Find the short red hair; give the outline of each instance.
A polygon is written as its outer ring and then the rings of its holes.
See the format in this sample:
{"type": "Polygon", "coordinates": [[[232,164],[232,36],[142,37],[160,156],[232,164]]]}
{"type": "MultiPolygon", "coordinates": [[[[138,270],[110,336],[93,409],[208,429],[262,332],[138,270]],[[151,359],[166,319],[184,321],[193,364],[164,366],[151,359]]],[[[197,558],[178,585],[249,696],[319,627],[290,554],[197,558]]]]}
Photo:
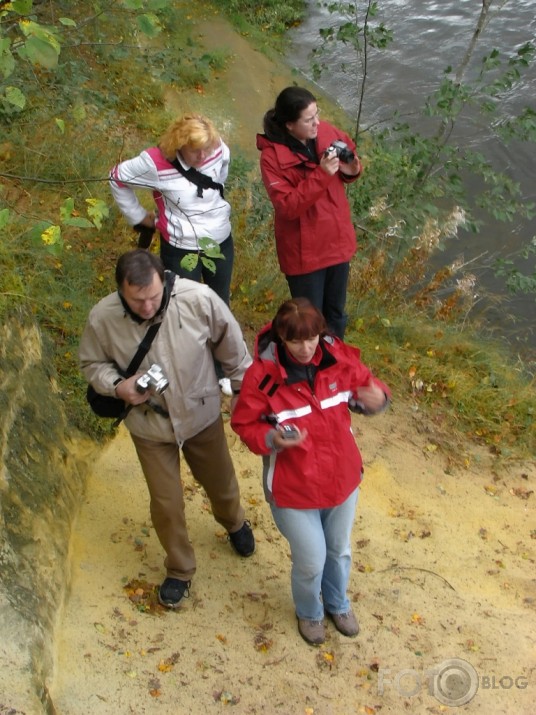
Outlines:
{"type": "Polygon", "coordinates": [[[288,300],[281,305],[272,323],[272,336],[276,342],[299,340],[306,340],[325,335],[327,331],[327,325],[323,314],[308,299],[301,297],[288,300]]]}

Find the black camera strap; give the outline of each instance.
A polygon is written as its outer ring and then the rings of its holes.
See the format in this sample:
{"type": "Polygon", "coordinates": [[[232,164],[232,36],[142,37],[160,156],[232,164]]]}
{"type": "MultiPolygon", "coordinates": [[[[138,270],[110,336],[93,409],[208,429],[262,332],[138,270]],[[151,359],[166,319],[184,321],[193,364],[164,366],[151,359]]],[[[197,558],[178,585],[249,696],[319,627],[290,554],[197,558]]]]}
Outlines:
{"type": "MultiPolygon", "coordinates": [[[[163,321],[160,321],[152,325],[148,329],[128,367],[125,371],[118,369],[124,378],[130,377],[136,373],[143,359],[147,353],[163,321]]],[[[117,427],[125,418],[133,407],[131,404],[125,404],[125,408],[116,420],[114,421],[113,426],[117,427]]]]}
{"type": "MultiPolygon", "coordinates": [[[[147,353],[159,329],[163,322],[164,318],[162,320],[150,326],[139,345],[137,350],[130,363],[125,371],[119,370],[123,377],[128,378],[136,373],[143,359],[147,353]]],[[[163,309],[167,308],[176,276],[172,271],[166,271],[165,276],[165,293],[163,309]]],[[[129,403],[114,423],[114,426],[118,426],[128,413],[132,407],[129,403]]],[[[162,416],[169,416],[167,413],[162,416]]]]}
{"type": "Polygon", "coordinates": [[[163,321],[161,321],[150,326],[138,347],[136,354],[135,354],[125,372],[125,377],[129,377],[136,373],[143,359],[147,353],[163,321]]]}
{"type": "Polygon", "coordinates": [[[200,172],[193,167],[186,169],[182,166],[177,157],[171,163],[177,171],[191,182],[197,186],[197,197],[203,198],[203,189],[214,189],[219,191],[222,199],[224,198],[224,186],[220,183],[216,182],[209,176],[200,172]]]}

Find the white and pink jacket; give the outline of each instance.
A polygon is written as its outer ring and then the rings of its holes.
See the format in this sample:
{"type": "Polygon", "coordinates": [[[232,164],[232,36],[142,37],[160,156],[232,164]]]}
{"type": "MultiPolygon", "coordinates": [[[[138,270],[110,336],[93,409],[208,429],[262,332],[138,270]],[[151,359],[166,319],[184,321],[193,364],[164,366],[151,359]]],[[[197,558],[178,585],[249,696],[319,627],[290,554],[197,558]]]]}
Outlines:
{"type": "MultiPolygon", "coordinates": [[[[110,174],[110,184],[112,193],[117,205],[130,225],[134,226],[142,221],[148,210],[139,202],[135,189],[151,189],[157,210],[156,227],[163,239],[175,247],[187,250],[198,250],[198,240],[207,236],[220,244],[231,235],[230,206],[217,189],[204,189],[202,198],[197,195],[197,186],[184,177],[163,155],[158,147],[151,147],[141,152],[139,156],[122,162],[113,167],[110,174]]],[[[229,147],[222,141],[219,147],[198,169],[218,183],[224,184],[228,174],[230,155],[229,147]]],[[[186,169],[191,168],[180,161],[186,169]]]]}

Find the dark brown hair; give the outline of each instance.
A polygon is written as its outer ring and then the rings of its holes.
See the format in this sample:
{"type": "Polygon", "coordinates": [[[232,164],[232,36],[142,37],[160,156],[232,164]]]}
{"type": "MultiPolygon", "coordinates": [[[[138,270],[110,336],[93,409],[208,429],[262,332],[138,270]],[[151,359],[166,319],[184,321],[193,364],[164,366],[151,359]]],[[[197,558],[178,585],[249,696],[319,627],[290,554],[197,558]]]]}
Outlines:
{"type": "Polygon", "coordinates": [[[272,338],[277,342],[296,340],[308,340],[318,336],[324,336],[328,330],[325,319],[321,312],[308,299],[300,297],[287,300],[280,307],[272,323],[272,338]]]}
{"type": "Polygon", "coordinates": [[[275,106],[266,113],[263,120],[264,131],[267,137],[271,140],[279,140],[290,137],[286,124],[290,122],[295,122],[300,118],[301,112],[316,100],[315,96],[306,89],[301,87],[291,86],[281,91],[276,100],[275,106]]]}
{"type": "Polygon", "coordinates": [[[116,265],[115,276],[117,285],[120,289],[125,281],[130,285],[142,287],[149,286],[152,282],[155,271],[164,283],[164,266],[159,256],[155,255],[144,249],[134,249],[120,256],[116,265]]]}

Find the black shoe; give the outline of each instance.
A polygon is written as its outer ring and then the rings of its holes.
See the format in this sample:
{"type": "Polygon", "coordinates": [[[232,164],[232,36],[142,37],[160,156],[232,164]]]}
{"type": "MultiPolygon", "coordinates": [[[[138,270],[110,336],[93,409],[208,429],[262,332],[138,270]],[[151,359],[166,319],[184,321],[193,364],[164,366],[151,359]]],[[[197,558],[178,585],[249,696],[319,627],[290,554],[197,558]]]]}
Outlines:
{"type": "Polygon", "coordinates": [[[238,531],[229,534],[229,539],[236,552],[243,557],[249,557],[255,552],[255,541],[250,522],[246,520],[238,531]]]}
{"type": "Polygon", "coordinates": [[[178,607],[182,599],[189,596],[189,591],[190,581],[183,581],[178,579],[167,577],[160,586],[158,592],[158,599],[161,605],[172,609],[178,607]]]}

